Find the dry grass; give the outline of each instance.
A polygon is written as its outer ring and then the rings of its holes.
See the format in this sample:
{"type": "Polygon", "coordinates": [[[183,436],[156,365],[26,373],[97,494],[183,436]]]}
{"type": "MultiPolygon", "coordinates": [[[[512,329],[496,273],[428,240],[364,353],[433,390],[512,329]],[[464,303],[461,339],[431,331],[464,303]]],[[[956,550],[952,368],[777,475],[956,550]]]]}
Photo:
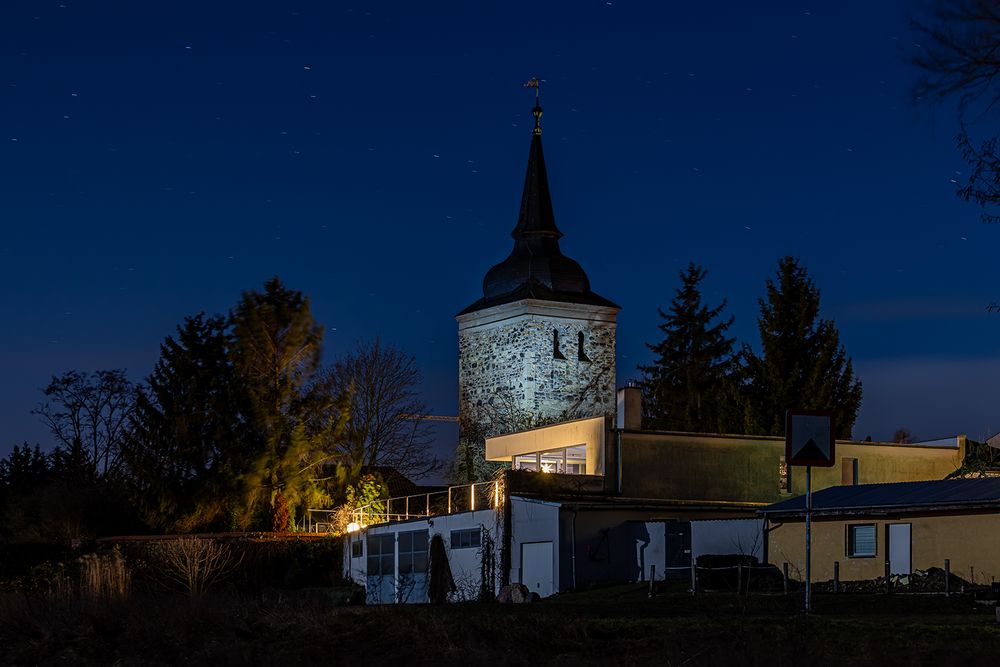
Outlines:
{"type": "Polygon", "coordinates": [[[839,665],[849,658],[852,665],[992,665],[1000,651],[1000,633],[990,609],[977,607],[971,600],[938,598],[882,600],[842,598],[813,618],[792,611],[793,601],[771,598],[756,612],[744,613],[731,596],[707,597],[664,596],[647,601],[642,587],[596,591],[531,605],[466,604],[446,606],[336,607],[313,591],[286,591],[257,600],[216,592],[197,599],[175,594],[136,593],[126,600],[95,602],[79,596],[69,599],[21,594],[0,596],[0,664],[108,664],[131,665],[188,664],[234,665],[257,664],[402,664],[467,665],[471,663],[509,664],[794,665],[839,665]]]}
{"type": "Polygon", "coordinates": [[[108,553],[93,553],[84,555],[79,559],[80,567],[79,592],[81,597],[94,601],[116,602],[126,600],[131,592],[132,574],[119,550],[115,549],[108,553]]]}

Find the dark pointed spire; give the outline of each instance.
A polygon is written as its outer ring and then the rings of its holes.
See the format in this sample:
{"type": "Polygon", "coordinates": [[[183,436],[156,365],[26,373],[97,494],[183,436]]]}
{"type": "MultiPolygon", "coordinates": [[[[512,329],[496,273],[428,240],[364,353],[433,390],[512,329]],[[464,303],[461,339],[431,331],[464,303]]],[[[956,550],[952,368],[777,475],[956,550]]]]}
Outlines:
{"type": "Polygon", "coordinates": [[[528,235],[544,235],[559,238],[563,235],[556,226],[555,222],[542,146],[540,125],[541,107],[536,104],[534,114],[536,120],[531,142],[517,225],[510,234],[516,240],[528,235]]]}
{"type": "Polygon", "coordinates": [[[535,120],[517,225],[511,233],[515,246],[507,259],[493,267],[485,276],[483,286],[484,298],[464,311],[469,312],[483,308],[527,298],[618,307],[611,302],[591,292],[588,276],[578,263],[562,254],[558,241],[563,235],[556,226],[542,147],[540,120],[543,113],[537,96],[538,80],[533,78],[526,86],[536,88],[536,102],[533,112],[535,120]]]}

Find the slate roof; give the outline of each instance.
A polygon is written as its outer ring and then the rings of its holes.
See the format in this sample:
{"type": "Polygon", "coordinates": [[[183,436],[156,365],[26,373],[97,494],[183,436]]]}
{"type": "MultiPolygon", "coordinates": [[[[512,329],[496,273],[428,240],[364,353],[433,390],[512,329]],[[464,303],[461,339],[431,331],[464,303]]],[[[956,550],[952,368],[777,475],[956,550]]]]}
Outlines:
{"type": "MultiPolygon", "coordinates": [[[[812,504],[814,512],[833,514],[850,511],[894,509],[899,510],[940,509],[946,507],[1000,505],[1000,477],[991,477],[890,483],[830,487],[812,494],[812,504]]],[[[805,507],[805,495],[769,505],[758,512],[770,516],[803,514],[805,507]]]]}
{"type": "Polygon", "coordinates": [[[591,304],[619,308],[616,304],[592,292],[587,275],[578,263],[561,252],[559,240],[564,234],[556,227],[542,146],[540,123],[542,108],[536,104],[534,111],[535,121],[517,224],[511,234],[515,244],[508,258],[488,270],[483,282],[483,298],[463,310],[460,315],[528,298],[541,299],[561,302],[591,304]]]}

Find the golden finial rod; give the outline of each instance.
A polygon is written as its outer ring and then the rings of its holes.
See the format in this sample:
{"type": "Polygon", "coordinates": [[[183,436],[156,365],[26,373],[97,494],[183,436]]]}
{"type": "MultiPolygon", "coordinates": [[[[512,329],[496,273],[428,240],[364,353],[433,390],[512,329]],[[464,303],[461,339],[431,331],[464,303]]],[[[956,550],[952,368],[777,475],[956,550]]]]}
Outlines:
{"type": "Polygon", "coordinates": [[[541,135],[541,131],[540,120],[543,112],[540,103],[540,85],[542,81],[536,77],[532,77],[528,82],[524,84],[524,88],[534,88],[536,95],[536,102],[532,112],[535,119],[535,123],[533,133],[536,135],[541,135]]]}

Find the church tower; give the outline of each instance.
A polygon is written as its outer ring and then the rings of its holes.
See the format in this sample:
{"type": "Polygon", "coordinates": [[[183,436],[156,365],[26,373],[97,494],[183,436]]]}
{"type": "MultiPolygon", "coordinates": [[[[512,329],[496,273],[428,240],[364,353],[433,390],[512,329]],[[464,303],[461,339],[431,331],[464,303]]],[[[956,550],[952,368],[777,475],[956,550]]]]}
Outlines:
{"type": "Polygon", "coordinates": [[[534,420],[585,417],[615,412],[616,316],[621,307],[591,291],[587,275],[578,263],[562,254],[558,240],[563,236],[555,223],[542,147],[541,124],[542,111],[537,99],[533,112],[535,120],[518,220],[511,234],[515,242],[509,256],[487,272],[483,282],[483,297],[458,314],[460,415],[492,435],[525,428],[524,417],[534,420]]]}

